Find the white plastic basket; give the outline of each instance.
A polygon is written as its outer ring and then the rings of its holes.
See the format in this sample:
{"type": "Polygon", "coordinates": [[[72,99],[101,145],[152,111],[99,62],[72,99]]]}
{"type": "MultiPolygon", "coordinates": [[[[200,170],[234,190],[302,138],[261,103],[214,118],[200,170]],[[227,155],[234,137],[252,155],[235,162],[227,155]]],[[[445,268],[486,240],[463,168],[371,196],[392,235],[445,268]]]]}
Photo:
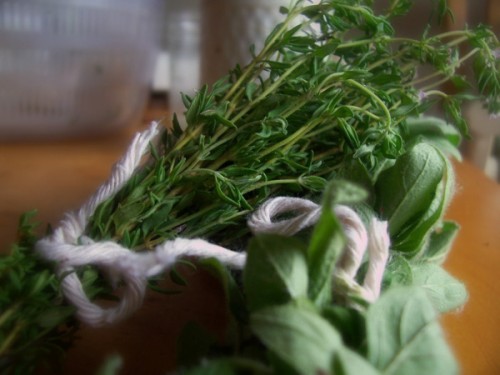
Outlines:
{"type": "Polygon", "coordinates": [[[143,108],[153,74],[154,64],[159,42],[159,18],[162,14],[161,2],[154,0],[0,0],[0,139],[66,136],[107,132],[126,125],[137,119],[143,108]]]}

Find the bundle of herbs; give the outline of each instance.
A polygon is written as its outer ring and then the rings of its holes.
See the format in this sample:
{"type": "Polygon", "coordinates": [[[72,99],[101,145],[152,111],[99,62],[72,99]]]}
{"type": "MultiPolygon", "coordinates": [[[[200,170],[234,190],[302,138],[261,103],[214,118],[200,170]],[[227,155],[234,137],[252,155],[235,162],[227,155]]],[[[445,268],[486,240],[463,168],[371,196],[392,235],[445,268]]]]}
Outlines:
{"type": "MultiPolygon", "coordinates": [[[[248,260],[242,275],[230,272],[215,260],[199,262],[219,276],[227,297],[230,333],[226,342],[211,344],[202,328],[189,326],[179,340],[179,367],[188,374],[319,374],[453,374],[458,367],[438,325],[438,313],[459,308],[466,300],[465,288],[441,267],[459,226],[442,218],[453,193],[454,175],[448,156],[460,157],[458,146],[461,136],[469,136],[461,111],[462,101],[481,98],[493,114],[500,110],[499,42],[488,27],[423,36],[420,40],[398,37],[390,23],[393,17],[405,15],[411,8],[411,1],[393,0],[385,14],[376,15],[369,0],[327,0],[314,4],[298,0],[282,11],[285,18],[268,37],[264,47],[245,68],[237,67],[210,88],[204,86],[192,97],[184,95],[186,128],[182,130],[176,114],[157,144],[150,146],[150,158],[115,196],[98,206],[85,232],[92,240],[113,240],[135,251],[148,251],[168,239],[202,237],[233,249],[248,250],[248,260]],[[382,295],[373,305],[343,286],[333,272],[345,245],[343,230],[331,208],[339,203],[350,205],[368,224],[373,216],[387,221],[391,241],[390,258],[385,270],[382,295]],[[248,215],[269,198],[277,195],[298,196],[322,202],[322,215],[314,229],[292,238],[269,235],[252,236],[245,223],[248,215]],[[473,88],[457,70],[471,61],[476,92],[469,94],[473,88]],[[448,122],[432,117],[423,117],[434,105],[443,109],[448,122]],[[457,86],[453,94],[440,90],[445,81],[457,86]]],[[[52,269],[32,252],[35,240],[25,219],[21,228],[22,238],[11,255],[0,259],[0,279],[4,286],[0,294],[0,370],[4,373],[30,373],[40,359],[48,358],[46,351],[59,352],[77,328],[72,308],[65,304],[52,269]]],[[[113,293],[95,268],[85,267],[78,271],[88,294],[97,298],[113,293]]],[[[445,1],[437,1],[439,17],[449,16],[445,1]]],[[[366,263],[356,275],[361,281],[367,269],[366,263]]],[[[157,280],[150,280],[151,289],[158,290],[157,280]]]]}

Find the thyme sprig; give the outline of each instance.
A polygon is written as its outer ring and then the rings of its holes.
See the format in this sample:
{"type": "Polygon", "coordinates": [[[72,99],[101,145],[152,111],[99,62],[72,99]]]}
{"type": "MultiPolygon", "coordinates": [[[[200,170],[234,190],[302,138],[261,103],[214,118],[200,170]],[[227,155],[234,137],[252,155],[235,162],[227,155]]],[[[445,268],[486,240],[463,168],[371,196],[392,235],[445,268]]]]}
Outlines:
{"type": "MultiPolygon", "coordinates": [[[[495,36],[487,27],[449,32],[416,40],[398,37],[389,21],[391,16],[408,12],[410,4],[402,1],[394,2],[386,15],[376,15],[366,1],[323,1],[315,6],[299,0],[289,9],[281,9],[287,15],[268,37],[264,48],[246,68],[237,67],[210,88],[204,86],[192,97],[183,95],[187,128],[182,131],[175,115],[172,129],[166,132],[152,162],[115,197],[99,207],[89,227],[92,238],[112,238],[132,248],[144,249],[176,236],[206,236],[231,246],[231,241],[216,235],[227,228],[233,228],[243,236],[245,216],[276,190],[283,194],[313,195],[323,190],[326,181],[350,165],[353,159],[359,160],[373,180],[385,166],[405,151],[404,133],[408,118],[417,117],[435,105],[441,105],[452,123],[467,137],[468,129],[461,112],[461,102],[468,96],[441,91],[442,84],[449,81],[461,88],[465,83],[457,69],[473,60],[477,81],[478,95],[484,98],[490,110],[497,111],[500,101],[498,63],[494,51],[499,45],[495,36]],[[423,65],[434,68],[425,76],[418,75],[423,65]]],[[[440,3],[441,14],[448,10],[440,3]]]]}
{"type": "Polygon", "coordinates": [[[31,373],[41,366],[48,366],[52,367],[63,358],[65,349],[69,347],[73,340],[78,325],[73,316],[74,308],[64,303],[57,276],[51,271],[51,267],[33,255],[33,250],[36,239],[34,232],[35,224],[31,223],[35,212],[33,211],[21,216],[19,227],[18,243],[14,246],[10,255],[0,257],[0,284],[2,288],[0,295],[0,373],[5,374],[27,374],[31,373]]]}

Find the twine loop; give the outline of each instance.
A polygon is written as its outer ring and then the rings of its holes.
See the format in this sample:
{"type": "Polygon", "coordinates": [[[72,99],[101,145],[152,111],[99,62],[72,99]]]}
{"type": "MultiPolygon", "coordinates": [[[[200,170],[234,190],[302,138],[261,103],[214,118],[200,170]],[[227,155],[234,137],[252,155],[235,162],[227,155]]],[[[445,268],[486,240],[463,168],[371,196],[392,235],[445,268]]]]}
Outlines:
{"type": "MultiPolygon", "coordinates": [[[[246,253],[233,251],[201,239],[176,238],[159,245],[152,251],[134,252],[112,241],[95,242],[84,234],[88,222],[98,205],[113,196],[132,176],[139,166],[151,143],[158,133],[158,124],[153,122],[149,129],[136,135],[122,159],[115,165],[109,178],[79,210],[67,214],[53,234],[38,241],[35,249],[43,258],[56,264],[56,271],[60,278],[63,294],[77,309],[77,317],[88,325],[101,326],[119,321],[135,312],[143,303],[148,278],[159,274],[172,267],[180,257],[191,257],[199,259],[215,258],[227,266],[236,269],[243,269],[246,259],[246,253]],[[123,285],[123,291],[118,303],[112,307],[103,307],[90,300],[84,290],[76,270],[87,265],[95,266],[108,275],[113,286],[117,286],[120,281],[123,285]]],[[[338,205],[334,210],[342,225],[346,239],[346,247],[334,274],[369,302],[379,297],[383,273],[388,258],[390,241],[387,232],[387,223],[373,219],[368,231],[355,211],[348,207],[338,205]],[[369,255],[369,267],[362,286],[354,279],[367,251],[369,255]]],[[[267,201],[252,214],[248,221],[249,228],[255,234],[272,233],[290,236],[316,223],[321,213],[321,207],[309,200],[291,197],[276,197],[267,201]],[[285,220],[275,220],[278,216],[289,214],[285,220]]]]}

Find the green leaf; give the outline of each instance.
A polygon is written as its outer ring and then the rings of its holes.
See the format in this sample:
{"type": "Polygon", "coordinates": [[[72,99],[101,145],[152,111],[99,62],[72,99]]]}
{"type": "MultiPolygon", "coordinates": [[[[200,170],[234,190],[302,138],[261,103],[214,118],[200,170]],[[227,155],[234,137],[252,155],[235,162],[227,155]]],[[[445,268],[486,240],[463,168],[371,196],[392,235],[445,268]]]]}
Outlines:
{"type": "Polygon", "coordinates": [[[317,176],[300,176],[299,179],[299,183],[306,188],[311,191],[323,191],[327,183],[325,179],[321,177],[317,176]]]}
{"type": "Polygon", "coordinates": [[[328,207],[332,208],[337,204],[351,204],[358,203],[367,198],[367,192],[361,187],[356,184],[350,182],[345,180],[337,179],[330,182],[325,191],[325,196],[323,204],[324,208],[328,207]]]}
{"type": "Polygon", "coordinates": [[[248,249],[248,256],[243,276],[243,281],[249,309],[253,311],[269,306],[286,303],[292,299],[307,297],[308,283],[308,271],[305,253],[305,244],[293,238],[274,235],[261,235],[251,240],[248,249]]]}
{"type": "Polygon", "coordinates": [[[447,98],[444,102],[443,106],[445,111],[446,115],[450,121],[454,123],[457,128],[464,137],[468,139],[470,138],[469,127],[464,116],[462,115],[461,108],[461,103],[459,99],[447,98]]]}
{"type": "Polygon", "coordinates": [[[126,229],[130,224],[132,222],[143,212],[144,208],[144,203],[140,201],[139,201],[125,205],[120,205],[112,216],[112,220],[119,233],[124,233],[126,229]]]}
{"type": "Polygon", "coordinates": [[[177,138],[181,136],[183,132],[183,130],[178,119],[178,117],[176,113],[173,114],[172,123],[172,134],[177,138]]]}
{"type": "Polygon", "coordinates": [[[444,211],[445,203],[445,184],[443,181],[437,186],[434,198],[427,209],[422,215],[415,217],[413,221],[404,228],[401,232],[394,236],[392,248],[396,250],[404,252],[407,254],[413,254],[419,252],[430,235],[434,226],[440,219],[444,211]]]}
{"type": "Polygon", "coordinates": [[[425,142],[434,146],[440,150],[446,155],[452,156],[458,160],[461,160],[461,155],[458,147],[461,141],[461,136],[457,129],[440,118],[425,116],[424,117],[414,118],[409,118],[406,123],[403,133],[403,137],[407,145],[413,145],[420,142],[425,142]]]}
{"type": "Polygon", "coordinates": [[[205,106],[207,101],[208,90],[208,86],[204,85],[196,94],[191,103],[187,106],[187,110],[185,116],[187,124],[191,125],[195,124],[197,120],[199,115],[205,110],[205,106]]]}
{"type": "Polygon", "coordinates": [[[360,348],[365,344],[366,336],[366,326],[364,313],[353,308],[332,304],[322,308],[322,316],[331,323],[333,327],[341,334],[344,344],[351,348],[360,348]]]}
{"type": "Polygon", "coordinates": [[[344,246],[345,240],[341,226],[333,211],[333,206],[329,204],[323,206],[321,215],[314,229],[307,253],[308,255],[308,265],[310,282],[309,285],[309,295],[312,300],[319,304],[329,301],[331,294],[331,290],[332,272],[344,246]]]}
{"type": "Polygon", "coordinates": [[[325,191],[323,199],[321,215],[313,230],[311,240],[307,252],[309,272],[309,296],[316,304],[320,305],[328,302],[331,298],[332,273],[335,265],[344,247],[345,241],[343,230],[339,222],[334,213],[334,208],[336,204],[343,203],[357,203],[366,197],[366,192],[358,186],[343,180],[338,179],[329,183],[325,191]]]}
{"type": "Polygon", "coordinates": [[[454,278],[441,267],[437,265],[426,263],[413,266],[413,285],[422,287],[425,291],[429,299],[436,309],[441,312],[446,312],[457,309],[467,302],[468,295],[467,291],[463,283],[454,278]]]}
{"type": "Polygon", "coordinates": [[[168,222],[171,211],[174,206],[178,201],[178,199],[163,199],[162,204],[157,206],[154,212],[148,217],[143,220],[141,227],[144,233],[148,233],[153,230],[157,230],[159,228],[166,222],[168,222]]]}
{"type": "Polygon", "coordinates": [[[335,354],[341,346],[341,341],[338,332],[324,319],[318,313],[311,309],[288,304],[259,310],[251,315],[251,329],[268,349],[301,374],[309,374],[328,373],[335,354]]]}
{"type": "Polygon", "coordinates": [[[250,101],[252,101],[254,93],[258,88],[257,84],[253,82],[249,82],[246,86],[245,91],[246,98],[250,101]]]}
{"type": "Polygon", "coordinates": [[[354,158],[350,160],[346,160],[345,166],[339,173],[339,177],[340,177],[349,181],[356,184],[361,187],[367,192],[369,196],[369,200],[374,200],[374,188],[372,179],[366,168],[358,158],[354,158]]]}
{"type": "Polygon", "coordinates": [[[412,254],[421,253],[421,251],[428,242],[433,230],[441,220],[448,205],[454,193],[455,179],[453,168],[450,162],[442,155],[442,163],[444,167],[444,171],[443,178],[437,186],[434,198],[431,202],[427,210],[410,225],[407,225],[405,229],[395,236],[394,240],[393,249],[405,252],[407,255],[412,254]]]}
{"type": "Polygon", "coordinates": [[[431,236],[425,253],[422,258],[424,260],[428,262],[432,262],[438,264],[442,264],[446,258],[459,231],[460,227],[456,222],[447,221],[439,228],[435,229],[431,236]]]}
{"type": "Polygon", "coordinates": [[[423,143],[419,143],[406,153],[397,159],[395,165],[380,174],[375,185],[375,189],[377,198],[376,207],[381,216],[389,220],[389,231],[392,237],[398,235],[399,231],[416,221],[426,213],[435,198],[436,189],[444,174],[446,164],[440,153],[432,146],[423,143]]]}
{"type": "Polygon", "coordinates": [[[367,360],[357,353],[345,347],[339,351],[333,367],[332,373],[336,375],[379,375],[382,374],[367,361],[367,360]]]}
{"type": "Polygon", "coordinates": [[[187,281],[177,269],[174,264],[174,266],[169,272],[169,274],[171,281],[177,285],[182,286],[187,286],[188,284],[188,282],[187,281]]]}
{"type": "MultiPolygon", "coordinates": [[[[342,132],[345,139],[345,140],[351,149],[356,150],[360,147],[360,141],[357,133],[353,127],[346,121],[343,119],[339,119],[339,128],[342,132]]],[[[350,117],[352,117],[352,111],[350,111],[350,117]]]]}
{"type": "Polygon", "coordinates": [[[392,254],[392,255],[384,273],[383,282],[383,288],[386,289],[390,287],[397,286],[408,286],[412,285],[413,281],[413,274],[412,269],[410,264],[405,257],[396,252],[392,254]]]}
{"type": "Polygon", "coordinates": [[[383,294],[379,300],[368,308],[367,320],[368,359],[384,375],[437,375],[458,374],[458,367],[454,357],[444,338],[438,322],[438,316],[433,306],[422,289],[412,287],[406,288],[402,287],[392,289],[383,294]]]}

